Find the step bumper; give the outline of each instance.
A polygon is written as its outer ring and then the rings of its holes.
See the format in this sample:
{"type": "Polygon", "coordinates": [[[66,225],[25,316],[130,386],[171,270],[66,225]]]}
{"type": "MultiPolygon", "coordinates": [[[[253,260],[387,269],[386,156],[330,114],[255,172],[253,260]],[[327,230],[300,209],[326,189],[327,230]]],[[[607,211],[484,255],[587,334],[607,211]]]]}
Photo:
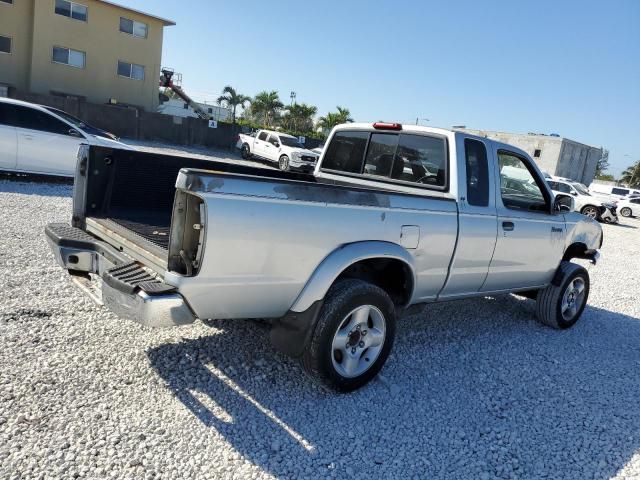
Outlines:
{"type": "Polygon", "coordinates": [[[119,316],[150,327],[169,327],[189,324],[194,322],[196,318],[185,300],[175,287],[168,285],[153,272],[112,247],[81,230],[66,224],[48,224],[44,231],[48,242],[59,265],[68,271],[74,282],[97,303],[103,305],[119,316]]]}

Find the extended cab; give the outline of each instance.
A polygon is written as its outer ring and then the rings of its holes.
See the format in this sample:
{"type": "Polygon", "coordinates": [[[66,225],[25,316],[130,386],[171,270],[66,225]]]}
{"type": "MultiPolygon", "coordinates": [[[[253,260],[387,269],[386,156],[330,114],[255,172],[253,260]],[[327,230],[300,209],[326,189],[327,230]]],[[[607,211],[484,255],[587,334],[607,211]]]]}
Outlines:
{"type": "Polygon", "coordinates": [[[537,317],[543,324],[562,329],[575,325],[587,303],[590,282],[587,270],[570,260],[577,258],[595,261],[604,236],[598,223],[578,213],[565,211],[563,199],[556,198],[528,154],[507,144],[450,130],[396,124],[378,123],[341,125],[333,129],[313,176],[193,159],[97,147],[83,147],[79,153],[71,224],[50,224],[45,231],[57,260],[88,293],[99,283],[97,299],[119,315],[150,326],[184,325],[203,318],[272,318],[271,342],[277,349],[300,359],[303,368],[322,384],[341,391],[357,389],[375,376],[385,362],[393,345],[397,315],[411,305],[514,292],[537,301],[537,317]]]}
{"type": "Polygon", "coordinates": [[[297,170],[305,172],[310,172],[314,170],[318,158],[317,154],[307,149],[301,144],[297,138],[290,135],[278,132],[265,130],[260,130],[254,135],[239,134],[236,147],[240,149],[243,159],[249,159],[252,157],[259,157],[277,163],[280,170],[284,171],[293,170],[297,170]]]}

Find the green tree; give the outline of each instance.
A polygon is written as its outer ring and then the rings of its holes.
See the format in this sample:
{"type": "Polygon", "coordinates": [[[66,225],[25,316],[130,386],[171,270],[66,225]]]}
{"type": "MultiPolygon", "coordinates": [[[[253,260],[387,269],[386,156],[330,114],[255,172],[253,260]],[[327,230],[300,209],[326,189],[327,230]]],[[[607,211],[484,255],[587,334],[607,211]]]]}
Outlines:
{"type": "Polygon", "coordinates": [[[640,160],[635,162],[635,164],[627,168],[622,174],[621,181],[627,185],[632,188],[640,188],[640,160]]]}
{"type": "Polygon", "coordinates": [[[325,116],[321,117],[319,120],[318,125],[325,130],[330,130],[337,125],[347,123],[354,122],[350,115],[350,111],[348,109],[338,106],[336,112],[330,112],[325,116]]]}
{"type": "Polygon", "coordinates": [[[225,86],[221,93],[223,93],[217,100],[218,104],[232,109],[232,119],[233,123],[236,123],[236,111],[238,106],[245,108],[251,101],[250,97],[240,94],[231,86],[225,86]]]}
{"type": "Polygon", "coordinates": [[[317,107],[301,103],[299,104],[294,104],[287,108],[286,114],[282,118],[283,127],[295,131],[305,132],[313,130],[313,118],[317,112],[317,107]]]}
{"type": "Polygon", "coordinates": [[[275,123],[279,117],[280,113],[284,106],[280,99],[277,91],[262,91],[255,96],[252,102],[252,112],[256,119],[260,121],[264,126],[268,127],[275,123]]]}

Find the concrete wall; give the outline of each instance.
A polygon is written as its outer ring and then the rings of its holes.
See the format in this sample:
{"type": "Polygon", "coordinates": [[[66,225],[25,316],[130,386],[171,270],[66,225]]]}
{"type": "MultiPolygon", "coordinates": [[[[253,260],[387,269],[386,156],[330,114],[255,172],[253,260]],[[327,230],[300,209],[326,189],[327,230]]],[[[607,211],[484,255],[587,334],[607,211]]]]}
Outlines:
{"type": "Polygon", "coordinates": [[[601,157],[602,153],[601,149],[592,147],[567,139],[563,139],[563,144],[557,171],[556,175],[573,179],[578,181],[588,186],[594,179],[597,162],[601,157]]]}
{"type": "Polygon", "coordinates": [[[58,92],[83,97],[94,103],[105,103],[112,97],[119,102],[138,106],[154,112],[159,104],[158,93],[164,21],[96,0],[82,0],[82,4],[88,7],[88,18],[86,22],[55,14],[54,10],[55,0],[17,0],[12,7],[0,2],[0,13],[9,12],[11,17],[0,15],[0,31],[19,32],[20,51],[5,69],[0,62],[0,82],[8,83],[17,88],[43,94],[58,92]],[[78,68],[52,62],[52,51],[54,46],[69,48],[87,53],[85,68],[78,68]],[[119,31],[120,16],[148,24],[148,38],[139,38],[119,31]],[[118,60],[145,66],[145,80],[136,80],[119,76],[117,72],[118,60]],[[5,24],[14,24],[18,26],[13,31],[5,24]]]}
{"type": "Polygon", "coordinates": [[[33,29],[33,0],[15,1],[12,5],[0,1],[0,35],[12,38],[12,54],[0,53],[0,82],[9,86],[24,89],[28,88],[31,57],[31,45],[33,29]]]}
{"type": "Polygon", "coordinates": [[[151,140],[182,145],[200,145],[221,148],[234,148],[236,141],[236,137],[240,130],[239,126],[226,123],[218,123],[218,129],[208,128],[208,122],[197,118],[180,118],[158,113],[141,111],[131,108],[102,104],[95,104],[74,99],[19,91],[11,89],[9,97],[60,109],[73,115],[90,124],[121,137],[140,140],[151,140]]]}

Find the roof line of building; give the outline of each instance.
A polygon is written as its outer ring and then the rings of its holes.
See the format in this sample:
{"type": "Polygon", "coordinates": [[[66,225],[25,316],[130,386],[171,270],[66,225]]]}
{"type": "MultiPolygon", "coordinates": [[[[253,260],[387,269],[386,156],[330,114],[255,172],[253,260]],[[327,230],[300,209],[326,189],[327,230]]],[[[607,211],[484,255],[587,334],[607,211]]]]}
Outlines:
{"type": "Polygon", "coordinates": [[[129,7],[112,1],[106,0],[98,0],[104,3],[109,4],[113,6],[117,7],[148,17],[153,18],[162,22],[163,22],[164,26],[174,26],[177,24],[173,21],[151,14],[135,9],[129,7]]]}

